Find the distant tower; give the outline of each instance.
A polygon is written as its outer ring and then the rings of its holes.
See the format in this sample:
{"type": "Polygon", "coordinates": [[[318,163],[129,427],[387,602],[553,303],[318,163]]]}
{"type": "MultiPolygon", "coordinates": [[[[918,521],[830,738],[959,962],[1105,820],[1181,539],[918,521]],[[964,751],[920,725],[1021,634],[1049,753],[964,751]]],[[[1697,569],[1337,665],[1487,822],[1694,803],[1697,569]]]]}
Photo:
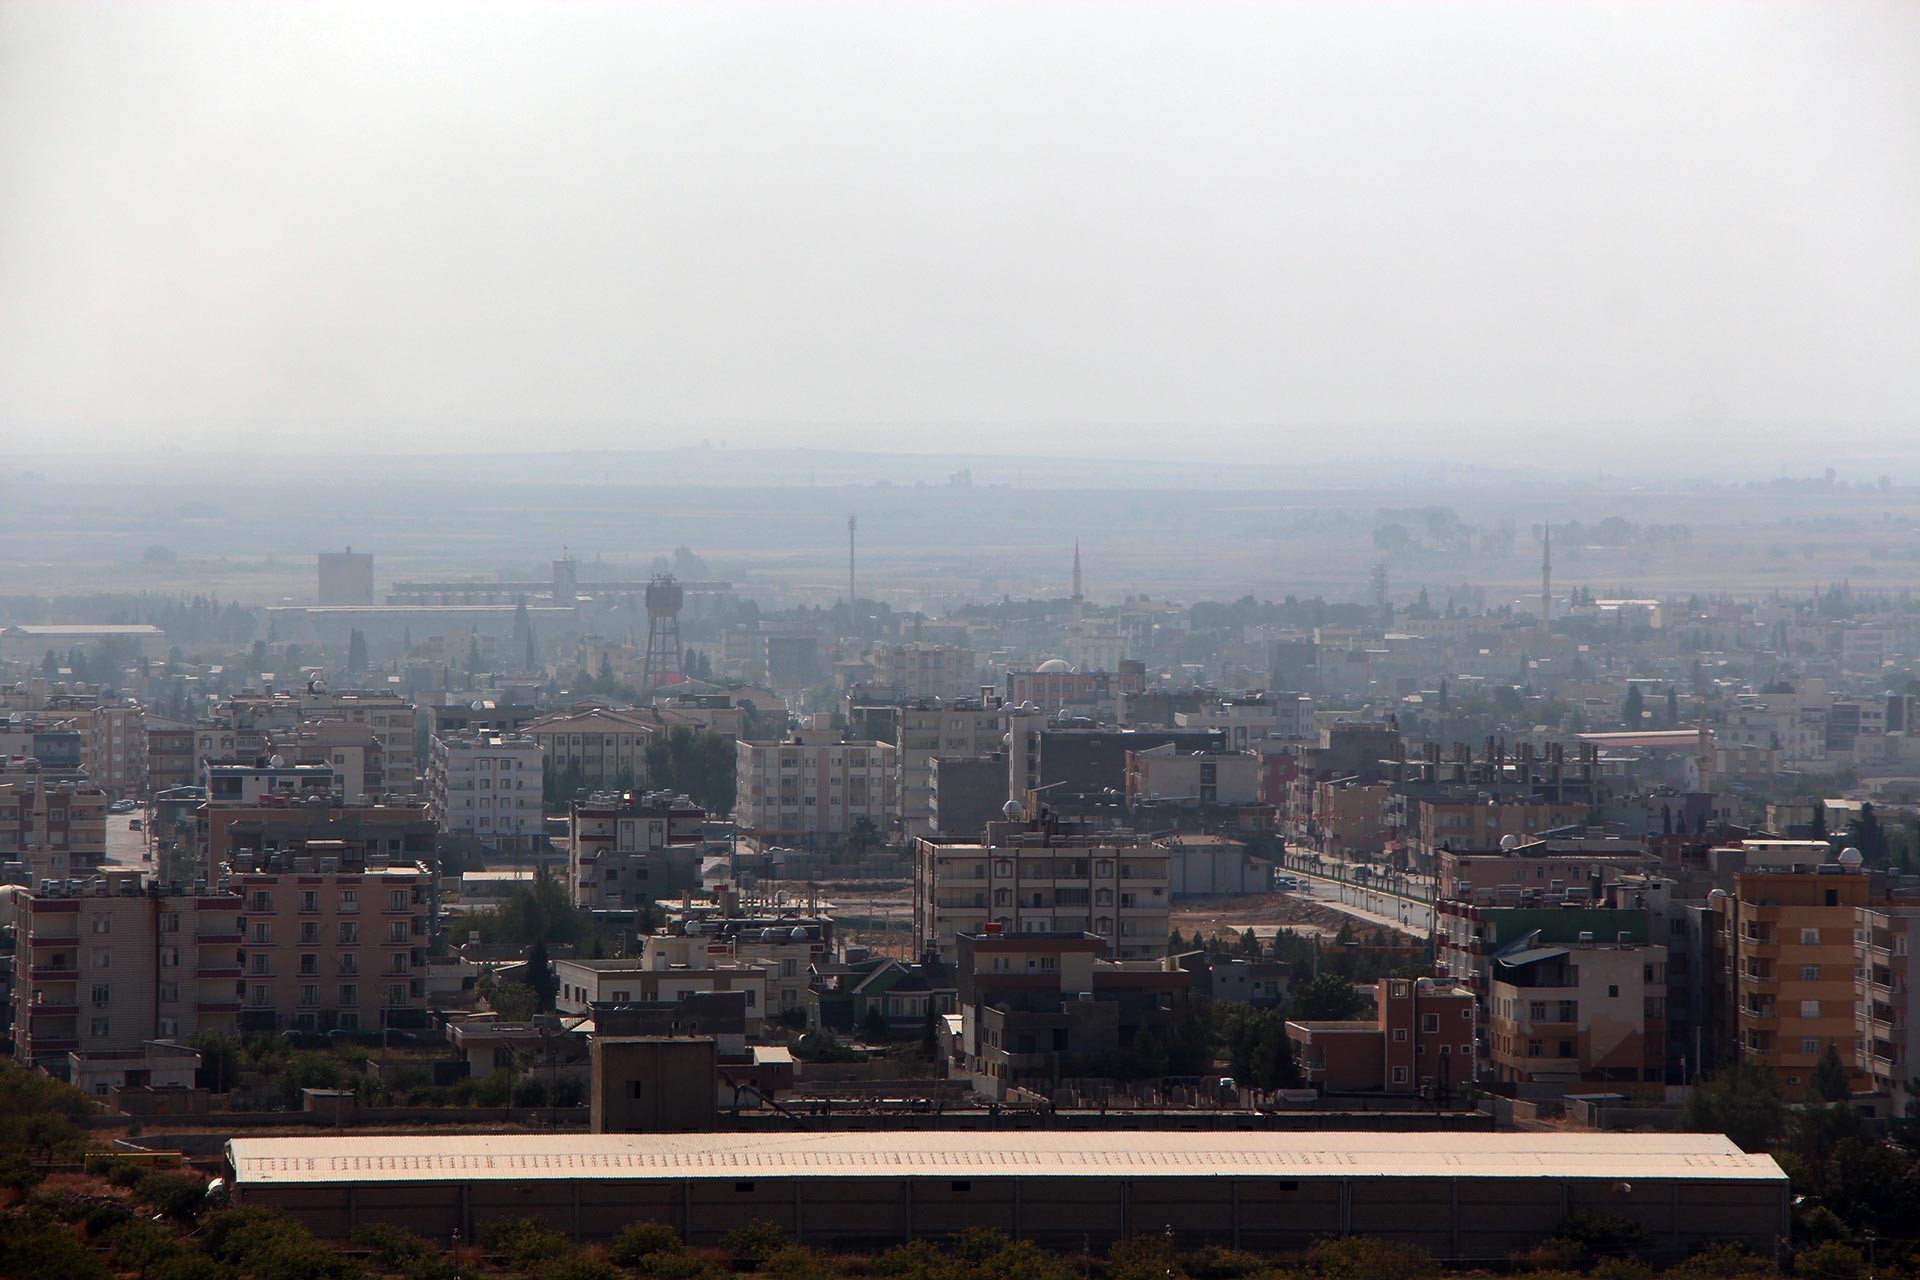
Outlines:
{"type": "Polygon", "coordinates": [[[1547,634],[1549,630],[1551,603],[1551,529],[1550,524],[1544,525],[1540,631],[1543,636],[1547,634]]]}
{"type": "Polygon", "coordinates": [[[1084,600],[1080,548],[1077,538],[1074,545],[1074,554],[1072,576],[1072,631],[1077,636],[1082,632],[1084,600]]]}
{"type": "Polygon", "coordinates": [[[857,517],[850,513],[847,523],[849,539],[849,581],[848,594],[849,616],[849,629],[852,634],[859,635],[855,567],[855,538],[857,526],[857,517]]]}
{"type": "Polygon", "coordinates": [[[324,606],[366,606],[374,604],[373,556],[369,553],[355,553],[349,545],[344,552],[323,552],[318,555],[318,603],[324,606]]]}
{"type": "Polygon", "coordinates": [[[678,625],[678,617],[684,602],[684,591],[670,572],[654,575],[645,591],[645,600],[649,623],[641,692],[651,698],[657,684],[676,678],[681,670],[682,654],[678,625]]]}

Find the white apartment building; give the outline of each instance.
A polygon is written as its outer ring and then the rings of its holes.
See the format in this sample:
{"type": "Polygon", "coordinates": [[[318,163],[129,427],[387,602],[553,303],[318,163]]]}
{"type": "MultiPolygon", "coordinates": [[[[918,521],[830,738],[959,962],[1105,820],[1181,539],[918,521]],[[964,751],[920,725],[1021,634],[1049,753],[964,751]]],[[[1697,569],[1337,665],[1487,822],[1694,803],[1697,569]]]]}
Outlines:
{"type": "Polygon", "coordinates": [[[932,774],[934,758],[982,758],[1000,750],[1008,728],[998,699],[985,704],[975,699],[941,703],[923,702],[899,708],[896,794],[898,802],[898,826],[903,837],[911,838],[932,834],[932,774]]]}
{"type": "Polygon", "coordinates": [[[532,850],[542,832],[543,754],[540,744],[530,737],[481,730],[457,732],[431,739],[428,785],[428,811],[439,829],[450,835],[469,837],[503,850],[532,850]]]}
{"type": "Polygon", "coordinates": [[[841,741],[829,730],[801,730],[780,743],[737,743],[737,792],[735,818],[741,828],[763,838],[809,844],[842,838],[856,819],[864,817],[885,831],[896,813],[897,748],[886,743],[841,741]]]}
{"type": "Polygon", "coordinates": [[[1173,717],[1176,728],[1216,730],[1222,733],[1226,746],[1234,750],[1246,750],[1269,738],[1294,739],[1308,736],[1312,725],[1312,700],[1304,695],[1288,693],[1279,695],[1256,694],[1244,697],[1230,697],[1192,712],[1176,712],[1173,717]]]}
{"type": "Polygon", "coordinates": [[[872,686],[890,694],[913,699],[957,699],[978,695],[977,660],[971,649],[953,645],[922,642],[876,645],[868,656],[873,669],[872,686]]]}
{"type": "Polygon", "coordinates": [[[137,703],[97,706],[77,720],[78,726],[84,731],[83,756],[89,778],[112,799],[133,798],[144,792],[146,782],[147,744],[144,709],[137,703]]]}
{"type": "Polygon", "coordinates": [[[235,731],[254,730],[264,733],[273,729],[296,729],[311,721],[341,721],[368,726],[379,740],[384,763],[385,783],[390,794],[415,795],[420,764],[415,740],[416,716],[414,707],[400,695],[367,691],[330,691],[314,688],[290,693],[244,694],[234,696],[213,707],[213,719],[235,731]]]}

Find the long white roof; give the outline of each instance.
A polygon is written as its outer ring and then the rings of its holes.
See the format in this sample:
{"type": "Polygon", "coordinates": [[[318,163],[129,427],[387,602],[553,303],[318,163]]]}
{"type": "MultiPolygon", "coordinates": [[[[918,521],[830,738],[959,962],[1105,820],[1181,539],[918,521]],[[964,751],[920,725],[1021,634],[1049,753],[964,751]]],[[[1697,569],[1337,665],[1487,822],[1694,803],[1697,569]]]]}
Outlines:
{"type": "Polygon", "coordinates": [[[1012,1131],[962,1132],[914,1130],[878,1133],[686,1134],[421,1135],[236,1138],[228,1151],[240,1185],[361,1181],[458,1181],[547,1177],[597,1179],[646,1178],[1064,1176],[1688,1178],[1786,1181],[1772,1157],[1746,1154],[1723,1136],[1695,1134],[1425,1133],[1329,1132],[1012,1131]]]}

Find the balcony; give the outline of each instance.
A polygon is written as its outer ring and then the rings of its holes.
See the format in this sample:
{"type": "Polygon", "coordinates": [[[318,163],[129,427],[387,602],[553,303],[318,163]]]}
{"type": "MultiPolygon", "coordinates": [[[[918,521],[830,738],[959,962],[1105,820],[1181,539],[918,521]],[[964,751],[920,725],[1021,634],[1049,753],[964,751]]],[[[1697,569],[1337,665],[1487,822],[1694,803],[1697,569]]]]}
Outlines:
{"type": "Polygon", "coordinates": [[[238,945],[244,941],[244,935],[238,928],[228,931],[209,931],[197,933],[194,938],[197,945],[238,945]]]}
{"type": "Polygon", "coordinates": [[[78,981],[79,971],[76,967],[62,966],[29,967],[28,974],[29,980],[34,983],[49,982],[69,982],[78,981]]]}

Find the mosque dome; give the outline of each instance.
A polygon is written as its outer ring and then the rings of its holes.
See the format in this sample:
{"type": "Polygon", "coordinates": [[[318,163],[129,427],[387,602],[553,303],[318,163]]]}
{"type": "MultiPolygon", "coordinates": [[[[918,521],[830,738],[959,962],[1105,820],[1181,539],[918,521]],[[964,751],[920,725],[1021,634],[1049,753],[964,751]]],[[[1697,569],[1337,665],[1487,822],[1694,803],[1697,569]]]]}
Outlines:
{"type": "Polygon", "coordinates": [[[1034,670],[1039,673],[1070,673],[1075,670],[1068,662],[1059,658],[1054,658],[1043,662],[1034,670]]]}

